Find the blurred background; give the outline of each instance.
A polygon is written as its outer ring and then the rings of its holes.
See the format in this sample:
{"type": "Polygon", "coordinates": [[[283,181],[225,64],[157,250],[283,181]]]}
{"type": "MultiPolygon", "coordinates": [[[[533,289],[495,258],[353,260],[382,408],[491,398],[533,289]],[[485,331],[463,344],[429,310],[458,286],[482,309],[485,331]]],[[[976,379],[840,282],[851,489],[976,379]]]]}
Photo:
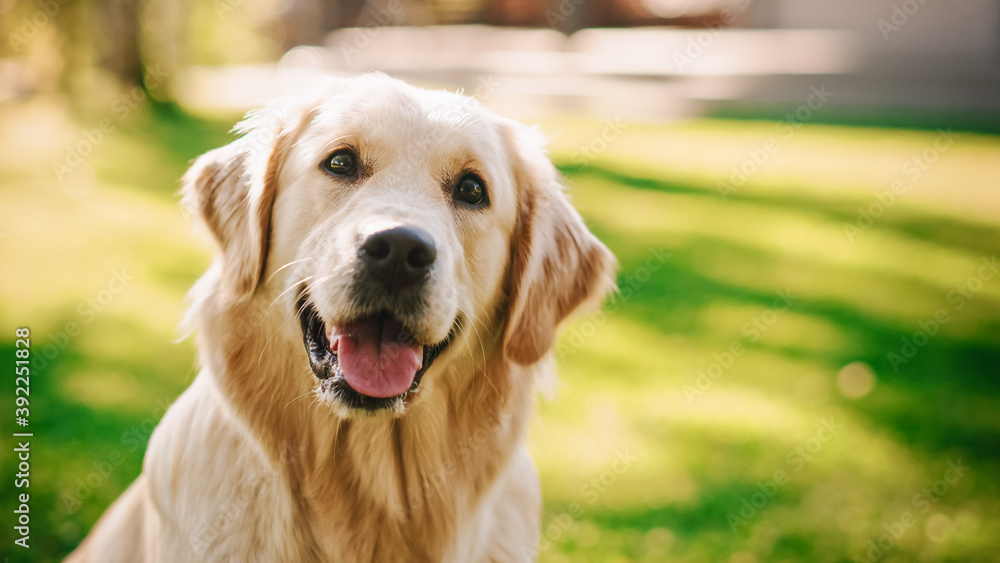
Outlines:
{"type": "MultiPolygon", "coordinates": [[[[146,440],[165,409],[196,375],[192,341],[176,342],[186,291],[210,262],[210,249],[177,206],[178,180],[193,157],[230,141],[229,130],[245,110],[274,95],[299,91],[324,77],[379,70],[422,86],[465,91],[499,113],[540,125],[552,138],[551,155],[568,180],[576,207],[621,261],[618,300],[568,326],[556,347],[562,381],[553,399],[543,399],[530,438],[546,496],[540,562],[711,561],[996,561],[1000,543],[1000,150],[1000,3],[993,0],[547,0],[338,0],[215,0],[204,2],[153,0],[0,0],[0,357],[13,366],[15,326],[32,328],[31,430],[31,550],[13,547],[13,456],[2,456],[3,553],[12,561],[58,561],[78,544],[98,517],[139,473],[146,440]]],[[[3,405],[14,404],[13,375],[0,389],[3,405]]],[[[5,449],[17,428],[9,415],[2,421],[5,449]]]]}

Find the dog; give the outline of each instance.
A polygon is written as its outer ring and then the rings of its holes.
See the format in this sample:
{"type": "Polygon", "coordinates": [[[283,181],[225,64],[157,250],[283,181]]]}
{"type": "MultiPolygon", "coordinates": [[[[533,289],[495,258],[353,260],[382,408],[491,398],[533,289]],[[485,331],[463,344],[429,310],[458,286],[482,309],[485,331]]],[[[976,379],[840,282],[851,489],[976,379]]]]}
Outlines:
{"type": "Polygon", "coordinates": [[[501,562],[535,560],[541,519],[541,487],[524,439],[538,384],[551,376],[557,325],[581,308],[598,306],[614,288],[615,260],[570,204],[537,130],[492,114],[473,99],[457,93],[419,89],[381,74],[341,79],[252,112],[237,128],[238,140],[198,157],[183,179],[183,201],[207,228],[218,247],[217,259],[190,292],[189,324],[196,330],[201,371],[168,411],[150,438],[141,475],[106,512],[68,561],[110,563],[218,561],[251,562],[501,562]]]}

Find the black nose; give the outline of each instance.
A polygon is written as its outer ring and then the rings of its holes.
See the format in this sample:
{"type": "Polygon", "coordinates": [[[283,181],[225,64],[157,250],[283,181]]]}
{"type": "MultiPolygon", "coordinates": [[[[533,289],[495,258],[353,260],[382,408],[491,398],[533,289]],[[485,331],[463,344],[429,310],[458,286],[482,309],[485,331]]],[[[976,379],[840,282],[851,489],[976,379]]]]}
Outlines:
{"type": "Polygon", "coordinates": [[[436,250],[432,237],[425,231],[416,227],[404,226],[375,233],[369,236],[361,246],[360,255],[363,263],[370,273],[383,284],[389,293],[415,284],[426,278],[436,258],[436,250]]]}

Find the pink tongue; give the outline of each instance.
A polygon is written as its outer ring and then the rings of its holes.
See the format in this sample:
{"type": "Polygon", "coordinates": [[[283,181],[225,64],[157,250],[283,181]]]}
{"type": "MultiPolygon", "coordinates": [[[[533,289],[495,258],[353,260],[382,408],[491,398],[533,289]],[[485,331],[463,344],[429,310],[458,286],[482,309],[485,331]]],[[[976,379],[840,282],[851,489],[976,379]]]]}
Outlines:
{"type": "Polygon", "coordinates": [[[400,395],[409,389],[422,362],[422,346],[412,342],[412,338],[399,321],[393,319],[366,318],[335,329],[330,339],[331,347],[337,354],[340,368],[348,384],[357,392],[374,398],[385,398],[400,395]]]}

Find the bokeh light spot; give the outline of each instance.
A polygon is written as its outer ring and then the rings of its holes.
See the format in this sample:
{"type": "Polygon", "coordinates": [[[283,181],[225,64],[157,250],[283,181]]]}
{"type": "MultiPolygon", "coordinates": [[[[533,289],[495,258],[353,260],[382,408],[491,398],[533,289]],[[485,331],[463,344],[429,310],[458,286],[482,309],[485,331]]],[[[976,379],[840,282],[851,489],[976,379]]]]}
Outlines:
{"type": "Polygon", "coordinates": [[[853,362],[843,367],[837,374],[837,385],[838,389],[843,396],[850,399],[859,399],[869,394],[874,388],[876,379],[875,375],[870,366],[863,362],[853,362]]]}

